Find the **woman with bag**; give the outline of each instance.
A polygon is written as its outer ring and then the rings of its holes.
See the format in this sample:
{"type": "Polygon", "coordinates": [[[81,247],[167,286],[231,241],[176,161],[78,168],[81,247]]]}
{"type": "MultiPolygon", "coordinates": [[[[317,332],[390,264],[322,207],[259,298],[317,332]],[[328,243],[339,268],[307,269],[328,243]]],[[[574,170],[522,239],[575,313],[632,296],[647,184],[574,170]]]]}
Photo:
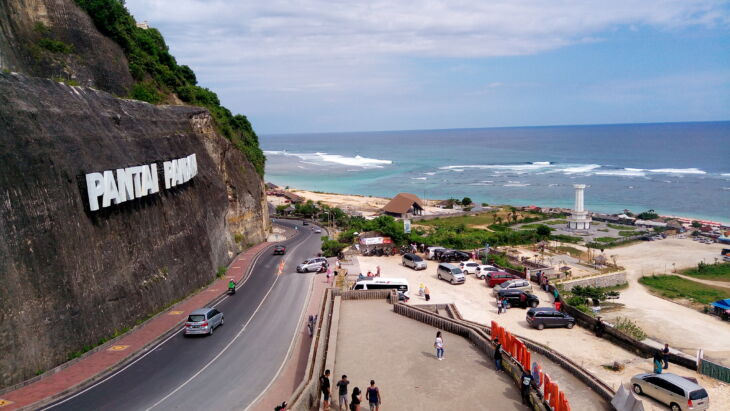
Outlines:
{"type": "Polygon", "coordinates": [[[361,398],[362,396],[359,387],[354,387],[351,397],[350,407],[350,411],[359,411],[360,409],[361,398]]]}

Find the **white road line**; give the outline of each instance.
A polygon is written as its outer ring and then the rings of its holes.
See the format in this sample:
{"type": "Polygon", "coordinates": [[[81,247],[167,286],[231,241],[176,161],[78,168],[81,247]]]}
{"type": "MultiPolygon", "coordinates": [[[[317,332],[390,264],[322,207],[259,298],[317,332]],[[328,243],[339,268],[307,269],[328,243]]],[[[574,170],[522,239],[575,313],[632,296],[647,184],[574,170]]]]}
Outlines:
{"type": "MultiPolygon", "coordinates": [[[[184,326],[177,331],[173,333],[167,338],[157,344],[153,347],[149,348],[147,352],[125,366],[86,388],[47,407],[42,408],[41,411],[45,411],[51,409],[67,402],[102,384],[118,375],[130,367],[155,351],[174,337],[178,335],[178,333],[184,329],[184,326]]],[[[255,257],[255,258],[251,263],[251,269],[252,271],[259,259],[264,254],[262,253],[255,257]]],[[[248,275],[244,280],[237,288],[238,289],[242,287],[253,275],[248,275]]],[[[228,297],[227,295],[212,306],[215,307],[228,297]]],[[[299,243],[295,248],[300,245],[303,243],[299,243]]]]}
{"type": "MultiPolygon", "coordinates": [[[[274,282],[249,319],[241,329],[227,345],[212,359],[204,366],[184,382],[167,395],[145,410],[148,411],[154,408],[169,398],[193,380],[210,366],[228,350],[231,346],[242,334],[248,326],[273,290],[280,276],[276,276],[274,282]]],[[[299,247],[303,242],[296,245],[292,251],[299,247]]],[[[289,258],[288,257],[285,257],[285,261],[289,258]]]]}

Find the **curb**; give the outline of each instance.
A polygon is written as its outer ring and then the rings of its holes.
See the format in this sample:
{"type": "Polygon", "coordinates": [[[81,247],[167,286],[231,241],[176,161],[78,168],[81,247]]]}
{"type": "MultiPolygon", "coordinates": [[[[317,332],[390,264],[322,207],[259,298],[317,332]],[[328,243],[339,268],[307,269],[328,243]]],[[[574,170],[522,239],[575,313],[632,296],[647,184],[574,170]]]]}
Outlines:
{"type": "MultiPolygon", "coordinates": [[[[21,411],[32,410],[41,408],[72,393],[80,391],[107,377],[116,371],[126,366],[148,352],[149,348],[158,344],[178,332],[185,320],[181,320],[161,335],[146,344],[141,348],[115,364],[82,382],[34,403],[17,408],[21,411]]],[[[40,376],[35,377],[8,388],[0,392],[4,394],[43,380],[81,361],[89,356],[110,346],[115,342],[129,335],[140,328],[201,292],[208,288],[210,284],[189,295],[184,299],[162,311],[125,333],[87,352],[83,355],[73,360],[64,363],[48,371],[40,376]]],[[[241,287],[249,279],[253,268],[260,257],[273,243],[268,244],[255,253],[241,281],[241,287]]],[[[213,303],[221,299],[226,295],[227,291],[225,291],[209,300],[207,304],[213,303]]],[[[235,257],[230,264],[234,263],[235,257]]]]}

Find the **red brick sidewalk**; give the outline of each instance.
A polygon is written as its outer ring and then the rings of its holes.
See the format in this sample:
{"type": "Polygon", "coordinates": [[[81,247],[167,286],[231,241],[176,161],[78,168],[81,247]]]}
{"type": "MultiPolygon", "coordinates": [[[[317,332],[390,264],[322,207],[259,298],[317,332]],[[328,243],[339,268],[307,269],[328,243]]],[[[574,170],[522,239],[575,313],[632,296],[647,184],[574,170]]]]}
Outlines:
{"type": "Polygon", "coordinates": [[[147,347],[156,343],[171,332],[180,327],[190,311],[204,306],[227,291],[227,283],[231,278],[240,283],[246,275],[251,264],[261,251],[272,243],[264,242],[249,249],[237,256],[229,266],[226,276],[217,280],[201,291],[161,313],[117,339],[99,347],[96,351],[58,367],[56,373],[49,372],[38,380],[15,390],[0,395],[0,409],[4,411],[17,409],[35,404],[34,408],[43,405],[35,403],[82,387],[107,375],[108,371],[112,371],[121,367],[147,347]]]}
{"type": "Polygon", "coordinates": [[[304,321],[300,325],[300,330],[297,336],[297,340],[292,350],[290,358],[288,358],[284,367],[276,379],[261,398],[250,408],[254,411],[269,411],[273,409],[283,401],[288,400],[304,378],[311,344],[311,338],[308,333],[306,326],[309,314],[318,314],[322,303],[322,299],[325,291],[330,285],[325,274],[317,274],[313,279],[312,290],[305,311],[304,321]]]}

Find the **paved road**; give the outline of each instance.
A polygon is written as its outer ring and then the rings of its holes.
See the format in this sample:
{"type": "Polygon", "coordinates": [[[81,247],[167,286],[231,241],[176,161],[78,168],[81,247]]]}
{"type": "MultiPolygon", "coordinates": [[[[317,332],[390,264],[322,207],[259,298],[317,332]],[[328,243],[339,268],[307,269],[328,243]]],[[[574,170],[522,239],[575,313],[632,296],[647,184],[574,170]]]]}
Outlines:
{"type": "Polygon", "coordinates": [[[248,280],[240,286],[236,294],[220,301],[216,306],[225,315],[225,324],[216,329],[213,336],[185,337],[179,332],[153,348],[148,354],[126,368],[86,390],[50,405],[47,409],[60,410],[204,410],[240,410],[249,406],[277,374],[286,357],[292,340],[296,333],[314,274],[296,274],[295,266],[320,250],[320,235],[294,221],[281,221],[282,225],[300,227],[297,235],[282,243],[288,247],[286,256],[274,256],[266,250],[255,264],[248,280]],[[281,275],[277,275],[278,266],[283,258],[286,263],[281,275]]]}

